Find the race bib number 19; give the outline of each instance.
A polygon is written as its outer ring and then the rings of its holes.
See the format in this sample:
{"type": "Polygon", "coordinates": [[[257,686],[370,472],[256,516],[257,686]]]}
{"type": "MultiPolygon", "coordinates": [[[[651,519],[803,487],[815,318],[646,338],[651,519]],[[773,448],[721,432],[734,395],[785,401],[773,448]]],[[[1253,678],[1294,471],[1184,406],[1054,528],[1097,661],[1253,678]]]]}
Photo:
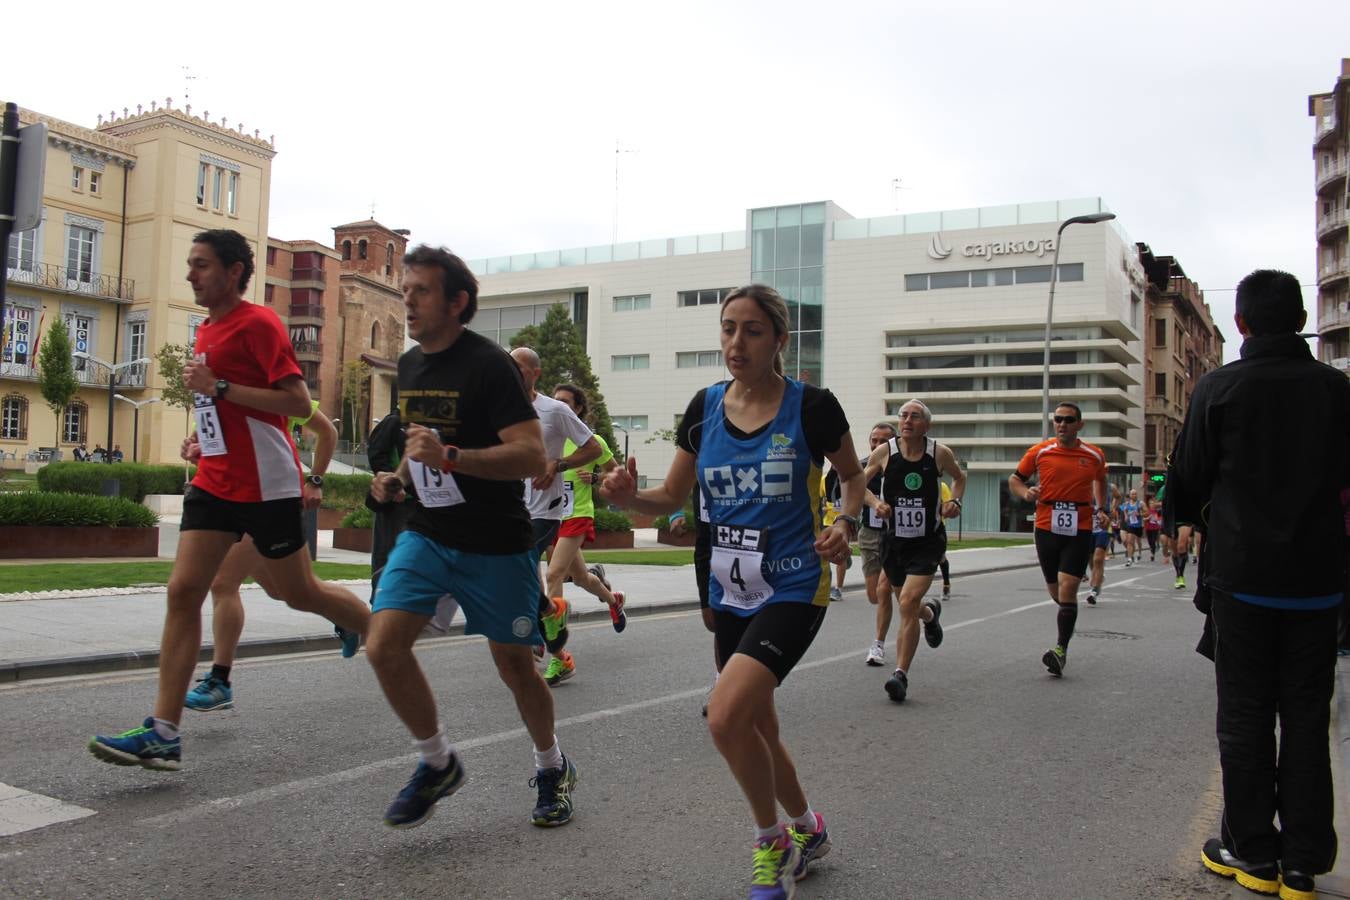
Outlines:
{"type": "Polygon", "coordinates": [[[439,508],[448,507],[464,503],[465,499],[452,474],[443,472],[437,467],[432,467],[414,459],[409,459],[409,467],[418,500],[424,508],[439,508]]]}
{"type": "Polygon", "coordinates": [[[893,512],[895,536],[910,539],[924,537],[926,533],[926,512],[921,498],[914,497],[908,498],[902,497],[897,499],[893,512]]]}
{"type": "Polygon", "coordinates": [[[1054,501],[1051,512],[1051,531],[1055,534],[1069,536],[1075,536],[1078,532],[1078,520],[1079,512],[1077,504],[1067,501],[1054,501]]]}
{"type": "Polygon", "coordinates": [[[761,530],[725,525],[718,525],[713,527],[713,543],[711,567],[714,576],[722,588],[724,605],[747,610],[757,609],[773,596],[774,590],[765,580],[762,573],[766,533],[761,530]]]}

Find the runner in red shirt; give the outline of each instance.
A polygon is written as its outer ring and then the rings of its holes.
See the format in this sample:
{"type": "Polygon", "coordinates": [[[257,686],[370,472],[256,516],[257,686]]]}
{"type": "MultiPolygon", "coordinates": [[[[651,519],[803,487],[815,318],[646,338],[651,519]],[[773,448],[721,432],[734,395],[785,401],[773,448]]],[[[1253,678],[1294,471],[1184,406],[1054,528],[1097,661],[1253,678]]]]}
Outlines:
{"type": "Polygon", "coordinates": [[[307,556],[301,525],[301,473],[295,448],[286,430],[287,416],[308,416],[312,408],[308,390],[283,327],[273,311],[249,303],[242,296],[255,266],[248,240],[236,231],[221,229],[197,233],[188,256],[188,275],[197,304],[209,310],[209,321],[198,329],[194,361],[184,367],[183,381],[195,394],[196,431],[182,443],[181,456],[198,464],[198,472],[186,494],[177,553],[168,588],[166,617],[161,647],[158,692],[153,714],[140,727],[113,737],[95,736],[87,746],[96,757],[110,763],[176,771],[182,762],[178,724],[201,644],[201,608],[217,571],[233,545],[247,533],[261,556],[269,593],[296,609],[316,612],[346,631],[365,634],[370,618],[368,607],[348,590],[316,580],[307,556]]]}
{"type": "MultiPolygon", "coordinates": [[[[1107,509],[1106,462],[1102,450],[1077,438],[1083,424],[1080,406],[1068,402],[1057,405],[1053,418],[1056,437],[1031,446],[1009,479],[1010,492],[1021,500],[1036,503],[1035,545],[1049,594],[1057,605],[1058,643],[1041,658],[1052,675],[1060,678],[1067,663],[1066,653],[1077,616],[1077,591],[1092,554],[1092,511],[1107,509]],[[1040,479],[1036,486],[1028,485],[1033,477],[1040,479]]],[[[1096,514],[1105,522],[1103,512],[1096,514]]]]}

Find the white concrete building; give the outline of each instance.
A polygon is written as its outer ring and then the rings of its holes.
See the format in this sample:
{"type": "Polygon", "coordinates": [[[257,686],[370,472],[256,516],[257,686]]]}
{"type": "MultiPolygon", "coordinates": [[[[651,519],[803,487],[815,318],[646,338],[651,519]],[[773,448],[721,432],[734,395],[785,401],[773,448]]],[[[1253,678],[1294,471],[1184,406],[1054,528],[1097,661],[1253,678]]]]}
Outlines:
{"type": "MultiPolygon", "coordinates": [[[[790,302],[793,331],[787,362],[788,374],[832,389],[846,410],[860,454],[872,424],[895,414],[910,397],[922,398],[935,413],[933,436],[952,446],[969,471],[963,526],[971,531],[1026,530],[1025,511],[1009,505],[1006,478],[1028,446],[1040,438],[1044,325],[1056,228],[1067,217],[1104,210],[1098,198],[855,219],[829,201],[749,210],[743,230],[469,261],[481,282],[479,312],[470,327],[507,345],[517,329],[541,320],[551,304],[566,303],[580,328],[615,424],[626,430],[641,473],[655,482],[664,477],[674,449],[652,433],[673,426],[696,390],[726,377],[719,352],[718,303],[728,289],[752,281],[774,285],[790,302]]],[[[1051,398],[1074,400],[1085,410],[1085,438],[1101,446],[1115,466],[1140,465],[1143,421],[1142,353],[1144,279],[1134,245],[1116,222],[1073,226],[1063,231],[1051,361],[1051,398]]]]}

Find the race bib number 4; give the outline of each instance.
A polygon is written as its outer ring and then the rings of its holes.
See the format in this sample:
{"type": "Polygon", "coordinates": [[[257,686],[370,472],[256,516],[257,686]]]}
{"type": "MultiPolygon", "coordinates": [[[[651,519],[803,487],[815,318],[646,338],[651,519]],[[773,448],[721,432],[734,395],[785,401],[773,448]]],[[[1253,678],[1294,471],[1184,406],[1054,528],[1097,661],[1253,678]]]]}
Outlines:
{"type": "Polygon", "coordinates": [[[773,596],[774,591],[764,578],[762,571],[766,531],[727,525],[718,525],[713,528],[713,541],[711,569],[723,592],[722,604],[750,611],[759,608],[773,596]]]}
{"type": "Polygon", "coordinates": [[[912,497],[908,498],[897,498],[893,511],[894,532],[897,537],[904,538],[917,538],[925,536],[927,518],[925,509],[921,498],[912,497]]]}
{"type": "Polygon", "coordinates": [[[1067,501],[1054,501],[1051,512],[1051,530],[1054,534],[1070,536],[1077,535],[1079,529],[1078,524],[1079,510],[1077,504],[1067,501]]]}
{"type": "Polygon", "coordinates": [[[464,503],[465,499],[452,474],[443,472],[437,467],[428,466],[416,459],[409,459],[409,467],[419,503],[425,508],[444,508],[464,503]]]}

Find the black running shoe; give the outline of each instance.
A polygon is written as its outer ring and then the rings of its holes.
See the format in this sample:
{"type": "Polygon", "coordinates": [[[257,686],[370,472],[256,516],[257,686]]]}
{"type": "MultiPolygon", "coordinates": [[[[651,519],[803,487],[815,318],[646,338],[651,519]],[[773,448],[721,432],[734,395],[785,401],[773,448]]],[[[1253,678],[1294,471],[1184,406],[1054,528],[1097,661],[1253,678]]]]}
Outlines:
{"type": "Polygon", "coordinates": [[[573,808],[571,793],[577,782],[577,769],[564,755],[562,768],[538,770],[535,777],[530,780],[530,785],[537,788],[538,800],[532,814],[532,824],[542,827],[553,827],[565,824],[572,818],[573,808]]]}
{"type": "Polygon", "coordinates": [[[417,827],[431,817],[437,801],[454,793],[463,783],[466,774],[457,756],[452,754],[446,769],[435,769],[423,762],[419,763],[412,777],[387,810],[384,819],[384,824],[393,828],[405,829],[417,827]]]}
{"type": "Polygon", "coordinates": [[[906,699],[908,682],[906,673],[900,669],[896,669],[891,677],[885,684],[885,690],[891,700],[897,703],[901,703],[906,699]]]}
{"type": "Polygon", "coordinates": [[[1316,900],[1316,892],[1314,876],[1293,870],[1283,870],[1279,897],[1283,900],[1316,900]]]}
{"type": "Polygon", "coordinates": [[[1088,605],[1096,605],[1099,594],[1097,588],[1092,588],[1087,594],[1085,599],[1088,605]]]}
{"type": "Polygon", "coordinates": [[[1067,655],[1065,650],[1061,645],[1057,645],[1042,656],[1042,662],[1046,667],[1050,674],[1056,677],[1062,677],[1063,672],[1067,665],[1067,655]]]}
{"type": "Polygon", "coordinates": [[[923,624],[923,629],[926,642],[932,648],[936,648],[942,644],[944,633],[940,621],[942,606],[939,600],[933,599],[924,602],[932,609],[933,615],[932,620],[923,624]]]}
{"type": "Polygon", "coordinates": [[[1201,863],[1210,871],[1224,877],[1235,878],[1239,884],[1249,890],[1264,894],[1273,895],[1280,893],[1280,874],[1276,863],[1254,864],[1239,859],[1228,852],[1219,838],[1211,838],[1204,845],[1201,855],[1201,863]]]}

